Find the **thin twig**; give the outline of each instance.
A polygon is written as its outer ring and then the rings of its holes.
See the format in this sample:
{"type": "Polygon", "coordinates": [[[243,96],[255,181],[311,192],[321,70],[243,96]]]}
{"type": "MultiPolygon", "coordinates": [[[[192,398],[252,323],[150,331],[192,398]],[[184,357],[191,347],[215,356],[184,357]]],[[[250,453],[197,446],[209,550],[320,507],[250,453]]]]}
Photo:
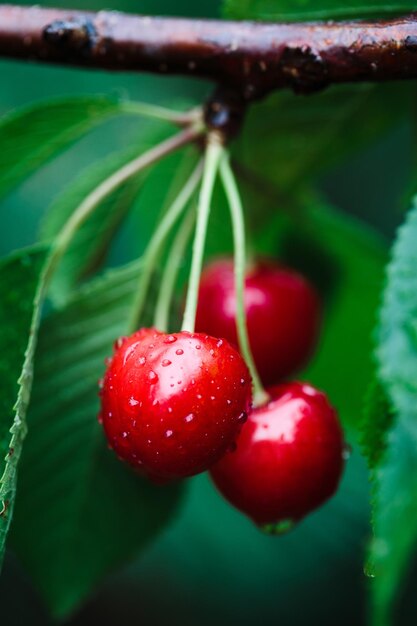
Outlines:
{"type": "Polygon", "coordinates": [[[78,230],[102,201],[106,197],[130,178],[174,151],[198,138],[202,131],[202,127],[189,127],[152,148],[131,161],[115,172],[88,195],[72,214],[60,232],[54,243],[53,251],[50,256],[46,272],[45,284],[47,285],[64,253],[78,230]]]}

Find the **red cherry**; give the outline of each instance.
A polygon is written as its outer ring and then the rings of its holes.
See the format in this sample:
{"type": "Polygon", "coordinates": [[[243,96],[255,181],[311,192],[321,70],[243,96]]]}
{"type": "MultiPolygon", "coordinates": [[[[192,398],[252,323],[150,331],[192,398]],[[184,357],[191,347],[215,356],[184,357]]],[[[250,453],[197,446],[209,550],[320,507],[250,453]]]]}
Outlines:
{"type": "Polygon", "coordinates": [[[329,404],[325,394],[306,384],[295,382],[278,386],[270,390],[272,399],[265,405],[253,410],[238,439],[236,451],[227,453],[210,471],[217,487],[227,500],[258,524],[273,532],[286,530],[333,495],[339,482],[344,464],[344,440],[336,412],[329,404]]]}
{"type": "Polygon", "coordinates": [[[185,331],[168,335],[153,329],[142,329],[116,344],[114,355],[109,364],[100,391],[102,406],[100,417],[109,443],[120,457],[153,478],[162,479],[180,478],[202,472],[219,459],[234,442],[251,406],[251,378],[246,365],[239,353],[226,341],[217,339],[204,334],[192,334],[185,331]]]}
{"type": "MultiPolygon", "coordinates": [[[[249,339],[255,363],[264,385],[269,386],[296,372],[306,363],[317,341],[320,317],[320,305],[318,296],[312,286],[304,277],[292,270],[269,261],[260,261],[246,275],[245,286],[245,301],[249,339]]],[[[228,259],[220,259],[207,266],[201,277],[196,324],[196,330],[225,338],[233,344],[238,345],[235,319],[236,309],[233,262],[228,259]]]]}

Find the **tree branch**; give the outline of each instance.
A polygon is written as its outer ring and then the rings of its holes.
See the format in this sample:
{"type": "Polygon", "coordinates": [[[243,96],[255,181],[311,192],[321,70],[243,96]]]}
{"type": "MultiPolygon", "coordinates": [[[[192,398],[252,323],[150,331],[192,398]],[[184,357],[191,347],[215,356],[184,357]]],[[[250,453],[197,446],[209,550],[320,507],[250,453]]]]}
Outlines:
{"type": "Polygon", "coordinates": [[[333,83],[417,78],[417,13],[385,21],[368,21],[280,24],[146,17],[104,11],[97,13],[5,5],[0,8],[0,56],[120,71],[142,71],[166,74],[179,74],[206,78],[237,90],[247,100],[258,98],[275,89],[290,87],[298,92],[312,92],[333,83]]]}

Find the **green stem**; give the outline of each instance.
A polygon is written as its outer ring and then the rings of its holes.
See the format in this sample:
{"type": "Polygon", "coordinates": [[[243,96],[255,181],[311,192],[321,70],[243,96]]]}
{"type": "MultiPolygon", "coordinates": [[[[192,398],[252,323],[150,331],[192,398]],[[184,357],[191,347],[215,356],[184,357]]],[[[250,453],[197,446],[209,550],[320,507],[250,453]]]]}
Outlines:
{"type": "Polygon", "coordinates": [[[184,315],[182,325],[182,329],[190,332],[194,332],[200,279],[202,267],[205,243],[212,196],[215,182],[221,158],[223,154],[223,148],[216,135],[210,135],[207,144],[203,179],[197,209],[197,221],[196,225],[189,282],[184,315]]]}
{"type": "Polygon", "coordinates": [[[234,265],[235,281],[236,303],[236,322],[240,349],[241,353],[247,364],[251,374],[254,388],[254,402],[255,406],[265,403],[268,399],[268,395],[263,387],[256,368],[250,347],[247,329],[245,304],[244,299],[245,280],[246,262],[244,214],[242,205],[236,181],[230,165],[229,155],[225,152],[220,164],[220,173],[230,210],[232,222],[234,245],[234,265]]]}
{"type": "Polygon", "coordinates": [[[135,330],[140,320],[142,314],[151,277],[154,271],[157,260],[164,243],[172,228],[182,213],[197,187],[203,172],[203,162],[201,160],[180,192],[163,217],[148,245],[143,257],[143,269],[141,274],[139,287],[132,306],[132,313],[130,318],[128,327],[130,331],[135,330]]]}
{"type": "Polygon", "coordinates": [[[148,151],[134,159],[115,172],[90,193],[76,209],[67,221],[55,240],[53,249],[48,261],[45,273],[45,289],[46,289],[59,262],[76,233],[103,200],[130,178],[167,155],[199,137],[203,131],[202,126],[194,126],[184,130],[172,137],[162,142],[148,151]]]}
{"type": "Polygon", "coordinates": [[[173,243],[168,255],[161,281],[158,297],[155,309],[154,321],[154,325],[159,331],[168,332],[170,310],[174,289],[177,279],[181,263],[183,259],[186,245],[190,238],[195,219],[194,211],[189,211],[185,217],[176,235],[173,243]]]}
{"type": "Polygon", "coordinates": [[[201,107],[194,108],[188,111],[182,112],[155,105],[142,102],[132,101],[124,101],[121,106],[123,112],[130,114],[134,114],[159,120],[170,122],[179,126],[184,126],[201,121],[203,116],[201,107]]]}

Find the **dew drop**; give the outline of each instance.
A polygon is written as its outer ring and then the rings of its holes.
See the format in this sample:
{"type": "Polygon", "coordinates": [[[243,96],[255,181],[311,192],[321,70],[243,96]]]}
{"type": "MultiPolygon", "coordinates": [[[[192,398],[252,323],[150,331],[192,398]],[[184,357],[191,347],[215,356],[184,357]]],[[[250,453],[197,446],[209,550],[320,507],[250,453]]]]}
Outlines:
{"type": "Polygon", "coordinates": [[[173,335],[169,335],[165,338],[164,343],[169,344],[173,343],[177,341],[177,337],[176,337],[173,335]]]}
{"type": "Polygon", "coordinates": [[[243,424],[247,421],[248,416],[246,412],[244,410],[238,417],[237,419],[238,423],[243,424]]]}
{"type": "Polygon", "coordinates": [[[213,402],[216,398],[216,397],[212,395],[211,397],[210,395],[210,398],[213,402]]]}
{"type": "Polygon", "coordinates": [[[199,401],[200,400],[202,399],[202,395],[201,394],[197,394],[196,397],[199,401]]]}
{"type": "Polygon", "coordinates": [[[185,418],[184,417],[186,423],[190,423],[194,420],[195,416],[193,413],[188,414],[185,418]]]}
{"type": "Polygon", "coordinates": [[[143,356],[142,356],[138,359],[138,363],[141,365],[144,365],[146,362],[146,358],[143,356]]]}
{"type": "Polygon", "coordinates": [[[240,381],[240,383],[242,386],[246,384],[246,380],[243,378],[241,378],[240,381]]]}
{"type": "Polygon", "coordinates": [[[350,457],[352,453],[352,448],[349,444],[345,444],[342,451],[342,459],[345,461],[349,460],[350,457]]]}
{"type": "Polygon", "coordinates": [[[129,400],[129,405],[133,407],[134,406],[138,405],[139,403],[140,402],[133,397],[132,396],[129,400]]]}
{"type": "Polygon", "coordinates": [[[148,381],[152,384],[154,384],[158,382],[158,376],[152,369],[148,374],[148,381]]]}
{"type": "Polygon", "coordinates": [[[173,431],[171,430],[167,430],[165,433],[165,437],[168,438],[172,437],[173,433],[173,431]]]}
{"type": "Polygon", "coordinates": [[[183,349],[180,348],[176,350],[176,354],[179,355],[183,355],[184,353],[183,349]]]}
{"type": "Polygon", "coordinates": [[[111,419],[113,416],[113,414],[110,410],[107,414],[107,417],[111,419]]]}
{"type": "Polygon", "coordinates": [[[215,351],[212,349],[211,348],[209,352],[211,356],[214,356],[215,355],[215,351]]]}
{"type": "Polygon", "coordinates": [[[219,339],[217,342],[217,347],[221,347],[223,344],[224,343],[222,339],[219,339]]]}
{"type": "Polygon", "coordinates": [[[170,366],[172,362],[168,359],[164,359],[162,362],[162,366],[165,367],[170,366]]]}
{"type": "Polygon", "coordinates": [[[125,431],[123,431],[121,435],[123,439],[126,439],[128,437],[128,433],[125,431]]]}
{"type": "Polygon", "coordinates": [[[228,399],[227,398],[226,402],[229,407],[232,403],[232,400],[228,399]]]}
{"type": "Polygon", "coordinates": [[[371,578],[375,578],[375,569],[374,564],[370,561],[369,561],[365,563],[363,570],[366,577],[371,578]]]}
{"type": "Polygon", "coordinates": [[[172,413],[173,411],[172,407],[168,407],[168,413],[172,413]]]}
{"type": "Polygon", "coordinates": [[[194,347],[198,350],[202,349],[201,348],[201,345],[199,344],[198,344],[194,347]]]}
{"type": "Polygon", "coordinates": [[[123,336],[121,337],[119,337],[114,343],[114,348],[115,350],[119,350],[127,340],[127,337],[123,336]]]}

